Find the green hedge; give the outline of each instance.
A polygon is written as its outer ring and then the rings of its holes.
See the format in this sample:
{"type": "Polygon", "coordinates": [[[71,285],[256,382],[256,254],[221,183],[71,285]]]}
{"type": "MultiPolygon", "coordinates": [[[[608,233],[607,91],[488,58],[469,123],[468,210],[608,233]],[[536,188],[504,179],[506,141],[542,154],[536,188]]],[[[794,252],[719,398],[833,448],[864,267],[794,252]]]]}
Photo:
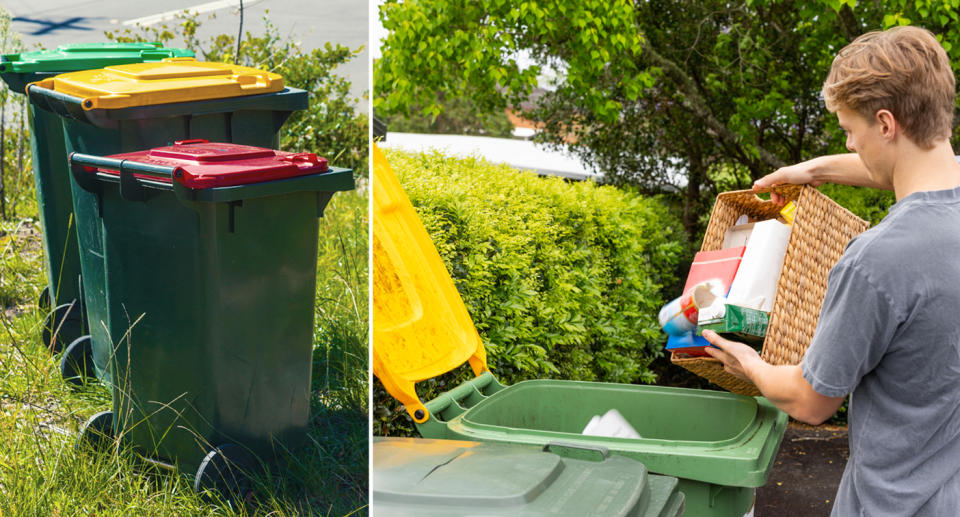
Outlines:
{"type": "Polygon", "coordinates": [[[830,197],[839,204],[870,223],[872,227],[879,223],[886,215],[889,209],[896,201],[894,193],[890,191],[868,188],[831,184],[824,184],[817,189],[830,197]]]}
{"type": "MultiPolygon", "coordinates": [[[[438,153],[412,154],[394,151],[386,154],[444,260],[487,348],[489,365],[500,380],[509,384],[529,378],[556,378],[631,383],[656,381],[648,365],[660,353],[665,340],[655,316],[664,302],[664,286],[676,287],[676,269],[690,254],[680,222],[660,201],[588,182],[570,183],[557,178],[546,178],[476,159],[455,159],[438,153]]],[[[432,391],[451,387],[442,382],[424,385],[420,397],[430,397],[432,391]]],[[[383,390],[377,389],[377,403],[397,410],[398,405],[383,401],[383,390]]],[[[387,408],[379,408],[378,421],[392,419],[387,408]]],[[[391,432],[390,425],[378,426],[378,432],[391,432]]]]}

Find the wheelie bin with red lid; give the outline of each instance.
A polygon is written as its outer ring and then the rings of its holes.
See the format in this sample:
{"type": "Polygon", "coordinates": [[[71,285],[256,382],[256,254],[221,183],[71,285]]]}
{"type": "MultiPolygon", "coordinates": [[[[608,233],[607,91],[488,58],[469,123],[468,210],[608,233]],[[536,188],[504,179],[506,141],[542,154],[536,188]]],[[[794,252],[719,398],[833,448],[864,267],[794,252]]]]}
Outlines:
{"type": "Polygon", "coordinates": [[[235,144],[190,140],[164,147],[104,157],[75,153],[70,157],[75,186],[92,196],[94,221],[80,221],[100,227],[107,303],[103,327],[116,345],[111,362],[113,409],[93,416],[81,430],[81,442],[119,436],[148,458],[195,473],[197,489],[234,482],[219,475],[225,464],[249,465],[253,455],[268,462],[279,449],[295,449],[306,437],[309,409],[319,218],[334,193],[354,188],[352,170],[327,166],[326,160],[311,153],[291,153],[235,144]]]}

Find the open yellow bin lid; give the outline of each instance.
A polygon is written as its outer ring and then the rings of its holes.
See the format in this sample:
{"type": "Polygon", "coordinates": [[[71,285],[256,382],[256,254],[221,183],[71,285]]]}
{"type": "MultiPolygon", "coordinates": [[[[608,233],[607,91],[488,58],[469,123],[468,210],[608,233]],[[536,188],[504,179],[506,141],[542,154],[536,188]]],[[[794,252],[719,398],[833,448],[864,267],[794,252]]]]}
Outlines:
{"type": "Polygon", "coordinates": [[[108,66],[104,68],[65,73],[33,83],[40,87],[80,98],[84,109],[113,109],[233,97],[278,92],[284,89],[283,77],[278,74],[253,68],[222,63],[197,61],[193,58],[168,58],[161,61],[108,66]]]}
{"type": "Polygon", "coordinates": [[[487,371],[485,349],[469,314],[436,248],[381,151],[374,144],[373,206],[373,370],[388,392],[403,404],[417,423],[428,420],[429,413],[415,392],[414,383],[449,372],[468,360],[476,376],[487,371]]]}

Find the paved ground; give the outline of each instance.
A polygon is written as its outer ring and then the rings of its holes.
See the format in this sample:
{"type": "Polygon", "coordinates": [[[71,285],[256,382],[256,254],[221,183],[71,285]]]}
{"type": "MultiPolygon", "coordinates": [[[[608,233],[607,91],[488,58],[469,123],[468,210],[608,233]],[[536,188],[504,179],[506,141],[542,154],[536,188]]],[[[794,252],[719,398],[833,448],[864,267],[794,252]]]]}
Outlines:
{"type": "MultiPolygon", "coordinates": [[[[147,0],[102,1],[84,0],[0,0],[0,4],[14,16],[12,27],[20,33],[28,46],[38,45],[48,49],[64,43],[106,41],[103,31],[126,28],[125,22],[159,23],[156,15],[186,9],[201,11],[201,42],[210,36],[223,33],[236,35],[239,23],[238,0],[169,0],[162,2],[147,0]],[[216,19],[207,20],[212,13],[216,19]]],[[[244,33],[262,34],[264,14],[269,14],[270,19],[279,29],[281,35],[291,35],[306,49],[319,48],[326,42],[340,43],[355,49],[363,45],[364,51],[343,67],[341,73],[354,83],[350,93],[356,98],[369,89],[370,52],[368,43],[370,7],[367,2],[356,0],[244,0],[244,33]]]]}
{"type": "Polygon", "coordinates": [[[849,454],[846,428],[829,426],[813,427],[791,422],[787,429],[767,485],[757,490],[755,517],[800,516],[808,517],[829,516],[834,497],[849,454]]]}

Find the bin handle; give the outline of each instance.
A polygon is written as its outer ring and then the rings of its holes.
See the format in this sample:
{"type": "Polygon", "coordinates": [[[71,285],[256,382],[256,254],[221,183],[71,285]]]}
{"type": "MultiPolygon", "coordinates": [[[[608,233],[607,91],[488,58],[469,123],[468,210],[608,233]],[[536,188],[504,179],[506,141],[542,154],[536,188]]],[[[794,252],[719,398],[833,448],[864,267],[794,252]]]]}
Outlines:
{"type": "MultiPolygon", "coordinates": [[[[158,182],[136,177],[135,173],[147,176],[172,180],[182,178],[184,174],[183,168],[157,165],[130,160],[126,160],[83,154],[74,152],[68,157],[71,167],[71,171],[77,183],[87,189],[90,184],[88,174],[84,167],[96,167],[119,171],[120,194],[126,199],[133,201],[140,201],[144,199],[143,187],[167,190],[173,190],[172,183],[158,182]]],[[[114,177],[97,173],[97,178],[112,180],[114,177]]]]}
{"type": "Polygon", "coordinates": [[[583,444],[579,443],[562,441],[550,441],[545,444],[542,449],[543,452],[551,452],[552,447],[567,449],[574,449],[584,451],[598,453],[604,460],[611,456],[608,448],[598,445],[583,444]]]}
{"type": "Polygon", "coordinates": [[[174,142],[174,145],[183,145],[202,144],[209,143],[209,140],[205,139],[186,139],[184,140],[178,140],[174,142]]]}
{"type": "MultiPolygon", "coordinates": [[[[48,88],[42,85],[47,80],[34,83],[27,84],[26,91],[29,98],[31,95],[31,90],[43,90],[43,95],[57,100],[67,104],[79,105],[85,110],[92,108],[93,104],[91,99],[78,97],[58,91],[52,88],[48,88]]],[[[34,96],[39,94],[39,92],[35,92],[34,96]]]]}

